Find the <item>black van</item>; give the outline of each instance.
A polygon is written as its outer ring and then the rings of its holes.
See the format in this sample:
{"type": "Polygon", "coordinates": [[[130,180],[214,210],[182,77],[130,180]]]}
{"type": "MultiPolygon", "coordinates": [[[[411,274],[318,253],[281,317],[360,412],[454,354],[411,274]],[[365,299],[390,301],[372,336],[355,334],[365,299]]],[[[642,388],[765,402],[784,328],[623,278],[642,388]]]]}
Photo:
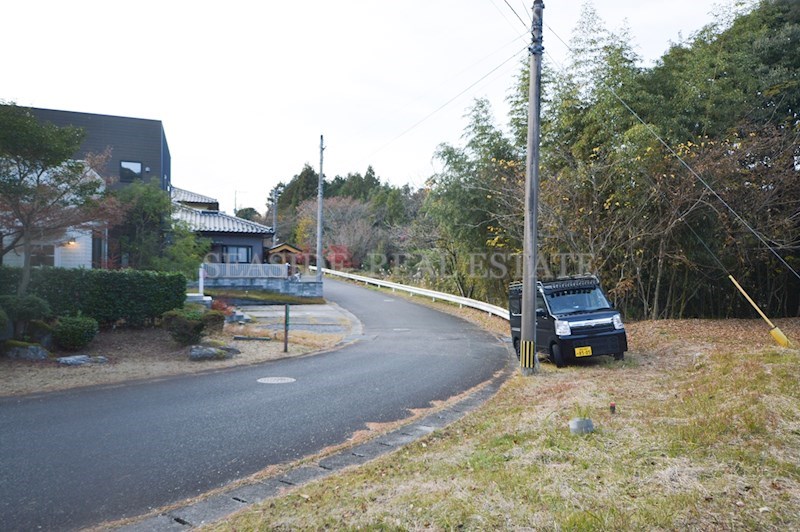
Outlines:
{"type": "MultiPolygon", "coordinates": [[[[562,367],[577,358],[611,354],[615,360],[622,360],[627,349],[627,337],[619,312],[613,309],[602,291],[598,279],[594,276],[577,276],[537,282],[536,303],[536,348],[538,352],[546,353],[557,367],[562,367]]],[[[518,358],[520,354],[522,281],[509,286],[509,307],[511,334],[518,358]]]]}

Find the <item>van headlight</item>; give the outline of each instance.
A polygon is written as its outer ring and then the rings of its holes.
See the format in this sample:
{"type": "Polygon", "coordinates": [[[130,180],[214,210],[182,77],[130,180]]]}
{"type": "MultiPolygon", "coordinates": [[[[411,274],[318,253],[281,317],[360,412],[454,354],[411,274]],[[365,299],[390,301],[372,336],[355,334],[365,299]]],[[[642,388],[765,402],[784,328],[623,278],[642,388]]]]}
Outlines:
{"type": "Polygon", "coordinates": [[[624,325],[622,321],[621,317],[619,314],[615,314],[612,319],[614,327],[616,330],[624,329],[624,325]]]}
{"type": "Polygon", "coordinates": [[[571,336],[571,330],[570,325],[568,321],[560,320],[555,320],[555,331],[558,336],[571,336]]]}

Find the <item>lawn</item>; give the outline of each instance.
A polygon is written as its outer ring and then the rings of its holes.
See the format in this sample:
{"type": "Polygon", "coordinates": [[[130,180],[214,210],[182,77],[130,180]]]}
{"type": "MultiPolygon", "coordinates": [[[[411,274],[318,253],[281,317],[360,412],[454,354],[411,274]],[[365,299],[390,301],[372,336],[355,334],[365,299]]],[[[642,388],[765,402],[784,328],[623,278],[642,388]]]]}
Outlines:
{"type": "MultiPolygon", "coordinates": [[[[632,323],[628,327],[631,349],[623,363],[601,358],[559,370],[544,362],[541,373],[532,377],[513,376],[487,405],[453,424],[399,450],[360,467],[296,488],[208,528],[215,530],[362,528],[396,529],[469,530],[505,529],[656,530],[800,529],[800,351],[774,347],[764,323],[752,320],[688,320],[632,323]],[[569,434],[568,421],[579,409],[588,409],[597,430],[586,437],[569,434]],[[616,414],[610,412],[610,402],[616,403],[616,414]]],[[[779,321],[780,328],[792,339],[800,340],[800,319],[779,321]]],[[[508,325],[473,313],[486,326],[500,332],[508,325]]]]}

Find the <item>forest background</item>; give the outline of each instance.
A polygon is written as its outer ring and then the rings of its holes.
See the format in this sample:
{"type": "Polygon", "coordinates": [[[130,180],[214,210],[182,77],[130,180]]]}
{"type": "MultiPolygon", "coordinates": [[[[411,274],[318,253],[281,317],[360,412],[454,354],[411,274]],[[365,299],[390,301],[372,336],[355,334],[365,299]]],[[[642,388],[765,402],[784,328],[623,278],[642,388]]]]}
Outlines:
{"type": "MultiPolygon", "coordinates": [[[[585,6],[570,45],[571,53],[563,68],[544,61],[539,206],[540,275],[597,274],[615,305],[631,318],[750,317],[753,312],[726,278],[732,273],[769,315],[800,316],[800,193],[800,4],[792,0],[764,0],[739,12],[726,12],[687,40],[675,44],[651,67],[642,67],[626,30],[611,31],[603,26],[590,4],[585,6]]],[[[373,168],[324,180],[323,242],[326,259],[333,267],[359,270],[400,281],[500,304],[506,302],[508,281],[521,278],[521,264],[529,73],[526,60],[509,94],[510,111],[504,127],[499,125],[487,100],[479,99],[466,111],[462,145],[441,144],[434,155],[437,170],[420,189],[383,183],[373,168]]],[[[271,225],[276,213],[278,241],[291,243],[312,254],[315,247],[318,173],[309,165],[271,192],[263,218],[252,206],[236,213],[271,225]]]]}

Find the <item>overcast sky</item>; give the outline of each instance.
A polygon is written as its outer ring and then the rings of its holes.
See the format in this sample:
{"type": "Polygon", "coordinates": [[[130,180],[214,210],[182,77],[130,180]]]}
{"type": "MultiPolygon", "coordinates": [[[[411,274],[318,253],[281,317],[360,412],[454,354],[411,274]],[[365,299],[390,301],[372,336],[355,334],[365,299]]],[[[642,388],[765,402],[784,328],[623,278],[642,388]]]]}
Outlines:
{"type": "MultiPolygon", "coordinates": [[[[253,1],[5,0],[0,45],[3,55],[0,99],[19,105],[162,120],[172,156],[173,185],[218,198],[224,211],[251,206],[263,213],[268,192],[279,181],[287,182],[308,163],[318,170],[320,134],[325,136],[324,173],[329,177],[364,171],[370,163],[383,181],[420,187],[434,171],[433,153],[440,142],[458,143],[465,123],[462,115],[476,97],[489,97],[499,124],[505,124],[505,98],[526,55],[529,33],[517,15],[528,25],[532,0],[315,0],[253,1]]],[[[593,0],[596,11],[611,31],[628,25],[635,47],[647,67],[674,43],[681,41],[712,20],[713,0],[593,0]]],[[[545,0],[544,31],[545,61],[561,61],[584,0],[545,0]]]]}

